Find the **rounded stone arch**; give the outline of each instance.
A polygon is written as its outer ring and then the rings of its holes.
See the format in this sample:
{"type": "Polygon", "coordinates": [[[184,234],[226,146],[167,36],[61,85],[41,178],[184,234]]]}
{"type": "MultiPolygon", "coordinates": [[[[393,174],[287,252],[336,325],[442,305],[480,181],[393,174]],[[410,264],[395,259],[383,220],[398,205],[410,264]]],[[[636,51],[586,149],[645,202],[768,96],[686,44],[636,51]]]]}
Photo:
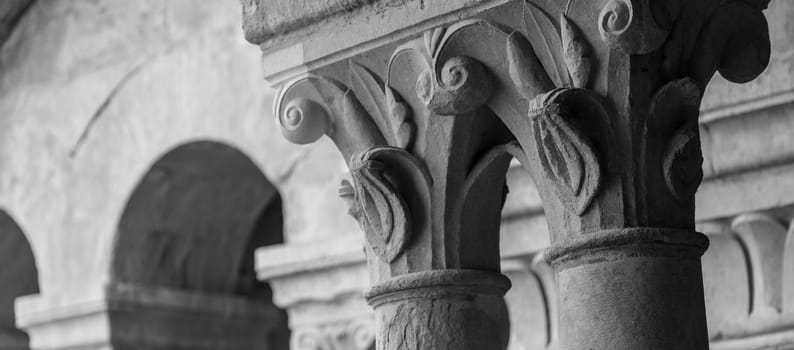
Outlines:
{"type": "Polygon", "coordinates": [[[0,348],[7,349],[28,349],[28,336],[23,332],[16,329],[14,304],[17,297],[39,293],[38,271],[32,249],[23,231],[11,216],[4,210],[0,209],[0,348]]]}
{"type": "Polygon", "coordinates": [[[215,141],[196,141],[177,146],[156,160],[133,190],[119,220],[111,258],[110,277],[111,281],[202,292],[248,296],[270,294],[268,286],[255,280],[253,253],[257,247],[283,242],[281,200],[278,192],[249,157],[234,147],[215,141]]]}

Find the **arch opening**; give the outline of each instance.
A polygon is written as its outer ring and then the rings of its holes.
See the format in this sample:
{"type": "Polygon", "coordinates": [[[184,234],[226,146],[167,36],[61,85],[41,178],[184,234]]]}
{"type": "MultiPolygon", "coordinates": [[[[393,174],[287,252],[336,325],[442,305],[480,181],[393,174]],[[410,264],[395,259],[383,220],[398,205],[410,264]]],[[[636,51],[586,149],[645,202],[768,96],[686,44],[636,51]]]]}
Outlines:
{"type": "Polygon", "coordinates": [[[0,287],[0,337],[0,348],[7,349],[27,349],[29,341],[26,333],[16,328],[14,302],[19,297],[39,293],[38,272],[31,247],[23,231],[5,210],[0,210],[0,287]]]}
{"type": "Polygon", "coordinates": [[[268,284],[258,281],[254,269],[254,251],[260,247],[284,242],[281,196],[250,158],[234,147],[214,141],[196,141],[176,147],[159,158],[145,174],[131,194],[118,224],[111,260],[110,282],[236,297],[266,304],[279,321],[271,336],[271,342],[280,343],[289,338],[285,313],[272,304],[272,293],[268,284]]]}

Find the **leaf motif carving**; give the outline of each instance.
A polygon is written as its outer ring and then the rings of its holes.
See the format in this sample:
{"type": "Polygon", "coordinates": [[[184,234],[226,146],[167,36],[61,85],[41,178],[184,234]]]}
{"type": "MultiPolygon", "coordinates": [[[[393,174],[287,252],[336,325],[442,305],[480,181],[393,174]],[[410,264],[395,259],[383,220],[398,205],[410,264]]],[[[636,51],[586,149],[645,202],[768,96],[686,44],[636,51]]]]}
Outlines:
{"type": "Polygon", "coordinates": [[[530,43],[518,32],[513,32],[508,37],[506,46],[508,67],[511,78],[519,93],[525,100],[531,100],[540,94],[551,90],[554,86],[546,71],[543,67],[530,43]]]}
{"type": "Polygon", "coordinates": [[[386,178],[384,174],[384,164],[378,161],[362,160],[358,167],[351,172],[354,182],[355,196],[360,206],[356,216],[366,233],[366,237],[374,252],[386,263],[391,263],[402,253],[410,233],[411,216],[404,201],[393,186],[386,178]]]}
{"type": "Polygon", "coordinates": [[[424,33],[424,37],[425,47],[430,58],[434,57],[444,36],[446,32],[446,27],[439,27],[429,30],[424,33]]]}
{"type": "Polygon", "coordinates": [[[353,91],[361,104],[374,120],[389,145],[404,148],[409,148],[414,138],[415,126],[411,121],[409,108],[390,87],[384,84],[367,68],[350,60],[351,83],[353,91]]]}
{"type": "Polygon", "coordinates": [[[683,200],[694,195],[701,182],[703,177],[702,164],[703,160],[702,155],[697,122],[693,120],[687,123],[677,130],[671,139],[664,154],[663,163],[663,172],[666,185],[671,194],[678,200],[683,200]]]}
{"type": "Polygon", "coordinates": [[[577,127],[567,120],[566,106],[554,101],[555,97],[562,91],[567,89],[557,89],[548,94],[540,96],[531,102],[530,109],[534,135],[541,170],[544,177],[554,184],[555,190],[561,201],[567,208],[578,215],[582,215],[586,211],[596,194],[601,182],[601,169],[595,152],[591,142],[577,127]]]}
{"type": "Polygon", "coordinates": [[[560,30],[547,13],[536,5],[528,1],[524,1],[523,11],[523,15],[525,30],[533,47],[540,51],[539,58],[557,87],[570,86],[571,82],[566,69],[563,65],[564,60],[561,54],[562,44],[560,30]]]}
{"type": "Polygon", "coordinates": [[[351,168],[352,185],[344,180],[340,189],[340,196],[350,205],[350,214],[361,224],[372,251],[382,260],[388,264],[400,257],[409,244],[413,234],[427,229],[430,215],[430,191],[432,180],[424,165],[414,156],[399,147],[378,146],[370,149],[357,156],[351,168]]]}
{"type": "Polygon", "coordinates": [[[364,108],[370,115],[386,138],[389,144],[395,144],[394,136],[387,132],[392,129],[390,124],[389,115],[389,108],[386,103],[386,97],[384,93],[383,85],[374,74],[365,67],[352,61],[349,61],[352,88],[358,100],[364,108]]]}
{"type": "Polygon", "coordinates": [[[696,81],[690,78],[683,78],[666,84],[658,90],[651,101],[649,117],[646,122],[647,132],[669,137],[668,143],[658,145],[661,158],[661,167],[667,189],[676,200],[683,201],[692,198],[702,179],[702,154],[700,146],[699,131],[697,122],[701,97],[701,90],[696,81]]]}
{"type": "Polygon", "coordinates": [[[582,36],[578,28],[563,14],[560,16],[562,43],[564,60],[574,87],[579,88],[585,88],[588,83],[590,74],[592,67],[592,59],[587,45],[583,40],[582,36]]]}
{"type": "Polygon", "coordinates": [[[392,88],[388,86],[385,86],[385,93],[387,104],[392,122],[392,131],[395,137],[395,146],[400,148],[407,149],[411,147],[415,136],[416,128],[415,124],[411,120],[410,110],[407,105],[407,104],[399,100],[396,94],[392,88]]]}

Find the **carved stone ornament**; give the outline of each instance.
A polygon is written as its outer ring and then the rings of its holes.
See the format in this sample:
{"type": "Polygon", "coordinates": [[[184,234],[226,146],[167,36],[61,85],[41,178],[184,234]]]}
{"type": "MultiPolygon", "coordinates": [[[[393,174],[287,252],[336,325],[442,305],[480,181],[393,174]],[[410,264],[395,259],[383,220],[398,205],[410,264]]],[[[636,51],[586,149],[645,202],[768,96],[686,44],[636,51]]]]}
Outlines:
{"type": "Polygon", "coordinates": [[[568,119],[571,113],[569,104],[565,103],[565,99],[578,94],[587,94],[588,92],[571,89],[557,89],[533,99],[530,103],[530,112],[534,133],[534,140],[537,145],[540,168],[544,177],[551,180],[561,201],[572,211],[579,215],[583,214],[596,194],[601,182],[601,171],[595,151],[592,145],[585,135],[573,124],[568,119]]]}
{"type": "MultiPolygon", "coordinates": [[[[552,246],[548,253],[560,287],[560,349],[704,349],[708,348],[700,258],[709,241],[694,230],[694,195],[703,177],[698,122],[701,95],[715,72],[734,82],[746,82],[761,73],[768,63],[770,47],[767,24],[762,12],[769,0],[642,0],[564,1],[516,0],[473,11],[471,17],[371,49],[351,52],[352,59],[335,61],[283,86],[275,111],[285,137],[297,143],[309,143],[326,134],[335,142],[350,170],[352,181],[344,182],[340,193],[366,233],[369,270],[375,287],[368,296],[378,315],[379,350],[405,348],[400,334],[408,327],[417,331],[409,346],[458,339],[471,330],[465,320],[484,322],[490,317],[475,303],[444,311],[450,326],[412,321],[428,319],[438,305],[453,305],[455,297],[433,281],[440,279],[477,298],[486,298],[497,311],[501,292],[485,291],[482,283],[468,283],[457,271],[486,271],[475,279],[492,281],[500,277],[499,230],[508,163],[515,157],[531,174],[538,188],[550,230],[552,246]],[[427,300],[409,297],[417,283],[427,290],[442,291],[427,300]],[[601,322],[630,319],[634,322],[601,322]]],[[[500,330],[492,327],[484,337],[502,349],[500,330]]],[[[481,349],[474,340],[455,349],[481,349]]],[[[780,298],[772,295],[767,304],[778,305],[780,298]]]]}
{"type": "Polygon", "coordinates": [[[374,350],[375,346],[374,324],[370,317],[347,321],[313,326],[301,327],[295,330],[291,342],[291,349],[298,350],[374,350]]]}
{"type": "Polygon", "coordinates": [[[598,27],[602,38],[612,48],[621,50],[627,54],[647,54],[662,46],[670,32],[658,26],[651,11],[649,0],[610,0],[600,13],[598,27]]]}
{"type": "Polygon", "coordinates": [[[355,201],[351,210],[352,215],[360,222],[364,229],[368,241],[374,253],[386,263],[391,263],[402,254],[411,237],[413,221],[409,207],[400,192],[389,178],[386,167],[395,167],[412,172],[408,175],[414,176],[412,183],[427,190],[431,180],[420,162],[409,153],[399,148],[387,147],[375,147],[364,153],[351,164],[351,175],[354,183],[353,190],[355,201]]]}
{"type": "Polygon", "coordinates": [[[670,135],[668,143],[664,147],[661,165],[666,185],[671,194],[680,201],[692,199],[703,178],[702,163],[702,156],[697,119],[701,96],[700,89],[692,79],[682,79],[668,83],[664,86],[654,95],[650,108],[651,112],[648,122],[648,132],[670,135]]]}

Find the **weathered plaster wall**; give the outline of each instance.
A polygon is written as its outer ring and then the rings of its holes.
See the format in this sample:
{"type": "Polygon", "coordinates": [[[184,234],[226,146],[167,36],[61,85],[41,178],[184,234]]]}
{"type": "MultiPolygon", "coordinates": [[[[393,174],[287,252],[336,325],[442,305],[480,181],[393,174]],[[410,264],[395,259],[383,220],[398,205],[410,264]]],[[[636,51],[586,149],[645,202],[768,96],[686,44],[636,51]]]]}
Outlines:
{"type": "Polygon", "coordinates": [[[240,4],[233,0],[197,1],[188,0],[94,1],[38,1],[24,15],[0,52],[0,183],[0,204],[10,210],[28,235],[39,266],[42,294],[83,294],[108,280],[110,252],[119,217],[134,187],[156,159],[177,145],[196,140],[216,140],[236,147],[251,158],[282,194],[289,241],[310,240],[314,231],[355,234],[356,227],[336,198],[337,185],[344,173],[343,163],[332,147],[322,144],[301,148],[287,143],[277,132],[271,114],[272,91],[262,79],[258,49],[244,41],[240,23],[240,4]]]}

